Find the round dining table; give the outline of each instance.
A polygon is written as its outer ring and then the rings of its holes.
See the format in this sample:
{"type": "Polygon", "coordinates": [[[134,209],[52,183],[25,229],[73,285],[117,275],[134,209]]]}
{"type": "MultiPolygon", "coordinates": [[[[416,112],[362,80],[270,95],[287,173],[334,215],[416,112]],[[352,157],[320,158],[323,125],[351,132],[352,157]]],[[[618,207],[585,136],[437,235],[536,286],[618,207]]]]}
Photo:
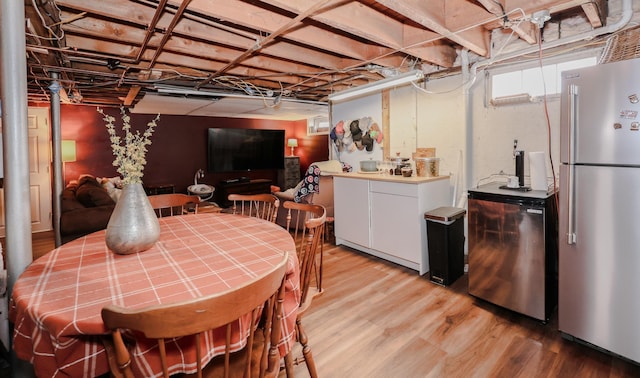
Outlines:
{"type": "MultiPolygon", "coordinates": [[[[288,255],[280,348],[281,357],[288,353],[295,340],[295,323],[300,297],[298,262],[292,237],[286,230],[273,223],[255,218],[223,213],[207,213],[159,218],[161,230],[160,238],[152,248],[144,252],[127,255],[117,255],[106,247],[104,230],[80,238],[58,247],[30,264],[15,282],[10,302],[9,317],[14,324],[13,349],[18,357],[31,362],[38,377],[68,376],[73,377],[95,377],[109,372],[109,366],[102,339],[110,336],[101,319],[101,309],[108,304],[131,308],[171,303],[214,294],[242,285],[261,276],[280,261],[286,251],[288,255]]],[[[132,365],[143,377],[157,376],[162,370],[155,350],[143,342],[136,342],[132,354],[132,365]]],[[[190,372],[195,362],[184,359],[189,353],[176,353],[170,373],[190,372]]],[[[242,337],[248,325],[238,321],[238,331],[235,335],[235,350],[241,349],[246,341],[242,337]]],[[[211,350],[223,349],[224,339],[213,337],[211,350]]],[[[217,353],[210,353],[211,358],[217,353]]]]}

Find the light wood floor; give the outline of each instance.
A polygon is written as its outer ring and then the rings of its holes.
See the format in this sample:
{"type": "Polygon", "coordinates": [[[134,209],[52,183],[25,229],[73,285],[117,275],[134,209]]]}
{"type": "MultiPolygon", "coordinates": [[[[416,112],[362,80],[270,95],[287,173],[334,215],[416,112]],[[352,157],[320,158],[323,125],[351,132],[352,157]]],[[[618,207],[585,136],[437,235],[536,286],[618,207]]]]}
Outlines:
{"type": "MultiPolygon", "coordinates": [[[[441,287],[430,282],[426,275],[421,277],[416,272],[347,248],[325,244],[324,293],[315,299],[303,322],[306,328],[320,377],[594,377],[640,377],[640,366],[563,338],[557,330],[557,320],[555,315],[546,326],[536,320],[509,311],[468,296],[466,276],[461,277],[450,287],[441,287]]],[[[40,256],[53,248],[53,234],[35,234],[33,243],[34,257],[40,256]]],[[[295,367],[296,377],[309,377],[304,364],[295,367]]]]}
{"type": "MultiPolygon", "coordinates": [[[[467,294],[467,276],[463,276],[450,287],[441,287],[430,282],[426,276],[420,277],[416,272],[347,248],[326,245],[324,265],[324,293],[315,299],[311,308],[303,320],[320,377],[640,377],[640,366],[630,363],[563,338],[557,330],[557,313],[546,326],[534,319],[526,317],[473,298],[467,294]]],[[[309,377],[304,365],[297,365],[296,377],[309,377]]]]}
{"type": "MultiPolygon", "coordinates": [[[[32,234],[32,244],[33,260],[34,260],[50,251],[55,248],[54,234],[53,231],[46,231],[32,234]]],[[[6,255],[6,243],[5,238],[0,238],[0,242],[2,245],[2,250],[6,255]]]]}

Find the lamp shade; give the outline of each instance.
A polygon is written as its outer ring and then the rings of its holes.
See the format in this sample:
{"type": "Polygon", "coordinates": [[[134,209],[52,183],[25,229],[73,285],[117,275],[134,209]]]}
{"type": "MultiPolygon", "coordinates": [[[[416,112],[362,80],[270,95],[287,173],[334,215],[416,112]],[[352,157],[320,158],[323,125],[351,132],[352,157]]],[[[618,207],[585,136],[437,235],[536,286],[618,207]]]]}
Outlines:
{"type": "Polygon", "coordinates": [[[289,147],[298,147],[298,140],[294,138],[290,138],[289,140],[288,138],[287,145],[289,147]]]}
{"type": "Polygon", "coordinates": [[[61,157],[63,162],[72,162],[76,161],[76,144],[75,140],[62,140],[61,143],[61,157]]]}

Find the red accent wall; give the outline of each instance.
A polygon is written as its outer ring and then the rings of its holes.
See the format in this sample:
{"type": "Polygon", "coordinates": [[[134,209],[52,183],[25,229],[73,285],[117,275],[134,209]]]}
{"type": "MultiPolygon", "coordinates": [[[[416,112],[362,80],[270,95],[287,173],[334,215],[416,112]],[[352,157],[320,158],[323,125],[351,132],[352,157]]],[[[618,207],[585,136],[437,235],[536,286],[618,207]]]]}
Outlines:
{"type": "MultiPolygon", "coordinates": [[[[306,136],[306,120],[296,121],[284,121],[194,116],[161,115],[155,132],[152,137],[152,144],[148,147],[147,160],[143,180],[144,184],[150,186],[173,184],[177,192],[186,192],[186,188],[193,183],[195,172],[199,169],[207,170],[207,129],[211,127],[268,129],[285,129],[285,138],[297,138],[299,146],[295,150],[295,155],[300,156],[302,172],[312,163],[328,159],[328,135],[306,136]]],[[[65,182],[77,178],[80,174],[88,173],[98,177],[112,177],[117,175],[116,168],[112,165],[113,157],[110,143],[104,122],[94,106],[61,105],[61,139],[72,139],[76,141],[77,162],[66,162],[65,182]]],[[[198,181],[216,186],[222,179],[235,178],[243,175],[253,179],[270,179],[277,185],[277,171],[264,170],[241,173],[207,174],[198,181]]],[[[156,115],[142,114],[130,114],[132,130],[144,131],[148,122],[156,115]]],[[[116,108],[104,108],[105,113],[115,117],[117,130],[122,126],[120,110],[116,108]]],[[[290,155],[290,148],[286,147],[282,154],[290,155]]]]}

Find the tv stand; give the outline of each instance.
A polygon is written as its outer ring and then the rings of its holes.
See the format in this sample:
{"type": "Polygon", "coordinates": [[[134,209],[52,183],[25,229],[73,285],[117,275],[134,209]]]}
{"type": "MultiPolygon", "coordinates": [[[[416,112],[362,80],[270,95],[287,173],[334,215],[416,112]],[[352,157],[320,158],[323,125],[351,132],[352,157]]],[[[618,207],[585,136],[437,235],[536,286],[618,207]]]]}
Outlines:
{"type": "Polygon", "coordinates": [[[239,183],[247,183],[251,181],[248,177],[242,176],[242,177],[230,179],[222,180],[221,183],[223,185],[227,185],[239,183]]]}
{"type": "Polygon", "coordinates": [[[216,203],[222,207],[229,207],[233,204],[227,199],[229,194],[252,194],[271,193],[271,185],[272,181],[267,179],[263,179],[247,180],[239,177],[238,179],[226,180],[221,181],[220,185],[216,187],[215,193],[216,203]]]}

